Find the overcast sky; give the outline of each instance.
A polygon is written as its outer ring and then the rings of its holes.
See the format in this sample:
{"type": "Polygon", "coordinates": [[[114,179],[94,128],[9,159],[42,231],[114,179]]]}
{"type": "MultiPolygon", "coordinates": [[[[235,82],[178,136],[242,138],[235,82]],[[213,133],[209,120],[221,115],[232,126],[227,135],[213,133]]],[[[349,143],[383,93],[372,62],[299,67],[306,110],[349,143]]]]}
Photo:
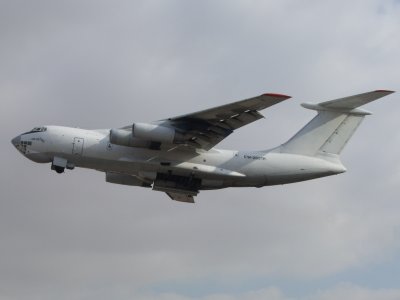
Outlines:
{"type": "Polygon", "coordinates": [[[319,1],[313,0],[234,0],[38,1],[1,0],[0,5],[0,135],[2,142],[0,178],[0,299],[64,299],[259,300],[400,299],[400,130],[400,105],[399,92],[364,107],[375,113],[366,119],[343,153],[342,159],[348,170],[346,174],[286,186],[234,189],[201,192],[194,206],[169,200],[163,193],[105,183],[104,174],[91,170],[77,169],[58,176],[48,165],[35,164],[19,154],[10,143],[11,138],[37,125],[62,125],[93,129],[119,127],[138,121],[151,121],[195,111],[268,92],[284,93],[294,97],[263,112],[266,118],[237,131],[218,146],[230,149],[267,149],[286,141],[313,116],[313,112],[300,107],[300,103],[323,101],[377,89],[400,90],[400,0],[319,1]]]}

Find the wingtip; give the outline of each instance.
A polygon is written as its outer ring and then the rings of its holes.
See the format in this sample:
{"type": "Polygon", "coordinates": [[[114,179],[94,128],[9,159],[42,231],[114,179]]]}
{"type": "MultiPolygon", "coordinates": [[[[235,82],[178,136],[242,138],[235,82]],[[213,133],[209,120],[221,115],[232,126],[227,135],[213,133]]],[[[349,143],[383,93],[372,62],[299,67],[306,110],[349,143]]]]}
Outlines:
{"type": "Polygon", "coordinates": [[[262,95],[276,98],[288,99],[292,97],[287,95],[275,93],[265,93],[262,95]]]}
{"type": "Polygon", "coordinates": [[[391,93],[395,93],[395,91],[389,90],[380,89],[378,90],[373,91],[375,92],[382,93],[386,93],[390,94],[391,93]]]}

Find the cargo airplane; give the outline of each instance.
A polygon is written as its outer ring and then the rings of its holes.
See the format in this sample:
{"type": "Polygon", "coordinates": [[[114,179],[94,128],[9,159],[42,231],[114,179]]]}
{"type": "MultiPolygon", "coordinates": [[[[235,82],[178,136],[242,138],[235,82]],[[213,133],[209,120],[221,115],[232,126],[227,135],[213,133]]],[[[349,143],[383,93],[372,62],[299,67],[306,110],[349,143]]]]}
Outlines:
{"type": "Polygon", "coordinates": [[[194,197],[202,190],[210,190],[231,187],[259,187],[292,183],[343,173],[347,170],[340,161],[340,153],[366,115],[371,114],[359,107],[394,92],[385,90],[374,91],[315,104],[303,103],[303,107],[316,111],[317,115],[287,142],[272,149],[259,151],[220,150],[214,147],[236,130],[263,117],[259,111],[291,98],[285,95],[270,93],[197,112],[148,123],[135,123],[121,128],[93,130],[56,126],[39,126],[12,139],[12,144],[27,158],[38,163],[51,163],[51,169],[58,173],[78,167],[94,169],[105,173],[105,180],[110,183],[151,188],[156,191],[165,192],[171,199],[184,202],[194,202],[194,197]]]}

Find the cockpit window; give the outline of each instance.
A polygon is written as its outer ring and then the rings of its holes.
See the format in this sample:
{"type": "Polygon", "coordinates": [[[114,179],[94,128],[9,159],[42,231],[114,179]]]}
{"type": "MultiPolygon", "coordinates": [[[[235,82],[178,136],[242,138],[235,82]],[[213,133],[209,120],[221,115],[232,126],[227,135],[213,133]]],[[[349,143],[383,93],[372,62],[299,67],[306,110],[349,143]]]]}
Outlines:
{"type": "Polygon", "coordinates": [[[30,132],[43,132],[47,130],[47,128],[45,127],[37,127],[33,128],[30,132]]]}
{"type": "Polygon", "coordinates": [[[36,127],[31,130],[22,134],[22,135],[31,133],[40,132],[44,132],[48,129],[45,127],[36,127]]]}
{"type": "Polygon", "coordinates": [[[45,127],[36,127],[31,130],[32,131],[27,132],[27,133],[42,132],[46,131],[48,129],[45,127]]]}

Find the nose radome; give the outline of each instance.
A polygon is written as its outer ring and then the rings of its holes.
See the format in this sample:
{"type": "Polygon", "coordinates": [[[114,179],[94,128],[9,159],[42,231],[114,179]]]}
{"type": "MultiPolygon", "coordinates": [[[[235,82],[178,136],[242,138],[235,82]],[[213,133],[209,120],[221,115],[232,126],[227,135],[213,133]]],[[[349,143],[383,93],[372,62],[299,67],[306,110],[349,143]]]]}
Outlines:
{"type": "Polygon", "coordinates": [[[11,140],[11,142],[15,147],[20,144],[21,136],[19,135],[15,137],[11,140]]]}

